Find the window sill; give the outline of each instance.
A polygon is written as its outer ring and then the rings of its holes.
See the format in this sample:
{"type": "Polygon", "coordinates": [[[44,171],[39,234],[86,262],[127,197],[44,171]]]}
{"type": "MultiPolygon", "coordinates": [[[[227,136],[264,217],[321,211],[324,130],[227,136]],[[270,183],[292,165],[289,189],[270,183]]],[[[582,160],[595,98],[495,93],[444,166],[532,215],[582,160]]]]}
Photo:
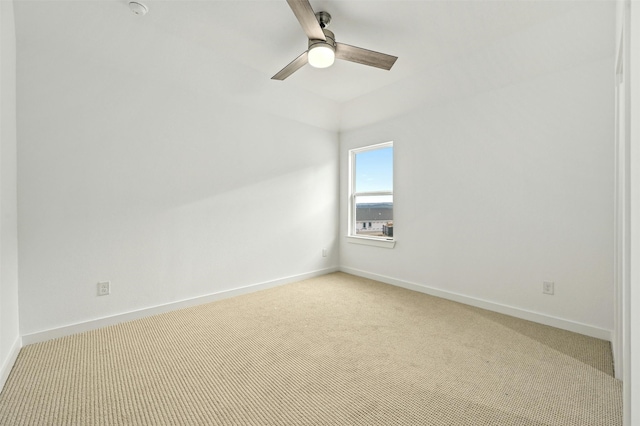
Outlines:
{"type": "Polygon", "coordinates": [[[347,242],[351,243],[385,248],[392,249],[395,247],[396,240],[391,239],[371,238],[365,237],[347,236],[347,242]]]}

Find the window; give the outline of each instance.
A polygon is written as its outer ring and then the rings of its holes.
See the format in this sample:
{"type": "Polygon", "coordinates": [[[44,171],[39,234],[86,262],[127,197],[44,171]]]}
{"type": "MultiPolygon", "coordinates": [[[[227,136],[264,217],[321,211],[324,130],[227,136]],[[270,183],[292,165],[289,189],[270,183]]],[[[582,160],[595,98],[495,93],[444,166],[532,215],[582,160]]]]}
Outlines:
{"type": "Polygon", "coordinates": [[[350,183],[349,236],[355,238],[350,242],[367,243],[373,241],[373,245],[393,247],[393,143],[389,142],[355,149],[349,151],[350,183]]]}

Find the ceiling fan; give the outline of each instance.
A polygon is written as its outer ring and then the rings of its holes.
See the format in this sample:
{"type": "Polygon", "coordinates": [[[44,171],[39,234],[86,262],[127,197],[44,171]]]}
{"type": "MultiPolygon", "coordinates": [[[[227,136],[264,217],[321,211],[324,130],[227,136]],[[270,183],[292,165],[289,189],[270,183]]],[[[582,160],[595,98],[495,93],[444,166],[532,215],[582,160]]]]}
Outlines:
{"type": "Polygon", "coordinates": [[[286,0],[301,25],[308,38],[308,49],[271,78],[275,80],[283,80],[308,63],[317,68],[325,68],[332,65],[335,58],[388,70],[394,65],[397,57],[337,42],[333,32],[326,29],[331,20],[331,14],[322,11],[315,14],[308,0],[286,0]]]}

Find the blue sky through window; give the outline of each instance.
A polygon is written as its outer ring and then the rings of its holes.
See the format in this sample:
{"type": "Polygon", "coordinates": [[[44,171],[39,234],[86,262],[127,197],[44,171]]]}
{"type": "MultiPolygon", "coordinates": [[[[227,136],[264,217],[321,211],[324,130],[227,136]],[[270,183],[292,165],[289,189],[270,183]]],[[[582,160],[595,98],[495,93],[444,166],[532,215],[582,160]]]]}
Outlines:
{"type": "Polygon", "coordinates": [[[356,185],[355,192],[393,191],[393,147],[386,147],[378,149],[361,152],[356,154],[355,163],[355,173],[356,185]]]}

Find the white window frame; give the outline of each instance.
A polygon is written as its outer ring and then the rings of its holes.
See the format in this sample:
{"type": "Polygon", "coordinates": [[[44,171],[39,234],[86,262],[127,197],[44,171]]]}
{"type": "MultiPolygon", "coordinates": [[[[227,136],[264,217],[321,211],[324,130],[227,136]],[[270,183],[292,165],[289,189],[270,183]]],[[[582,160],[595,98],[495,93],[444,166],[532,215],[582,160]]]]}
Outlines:
{"type": "MultiPolygon", "coordinates": [[[[372,196],[389,195],[393,196],[393,191],[356,192],[355,160],[357,154],[365,152],[389,147],[393,147],[393,141],[376,144],[349,150],[349,186],[348,231],[347,238],[348,242],[358,244],[387,248],[394,248],[396,241],[394,232],[394,237],[385,237],[365,236],[356,234],[356,208],[355,204],[357,196],[372,196]]],[[[395,150],[394,152],[394,160],[395,158],[395,150]]]]}

